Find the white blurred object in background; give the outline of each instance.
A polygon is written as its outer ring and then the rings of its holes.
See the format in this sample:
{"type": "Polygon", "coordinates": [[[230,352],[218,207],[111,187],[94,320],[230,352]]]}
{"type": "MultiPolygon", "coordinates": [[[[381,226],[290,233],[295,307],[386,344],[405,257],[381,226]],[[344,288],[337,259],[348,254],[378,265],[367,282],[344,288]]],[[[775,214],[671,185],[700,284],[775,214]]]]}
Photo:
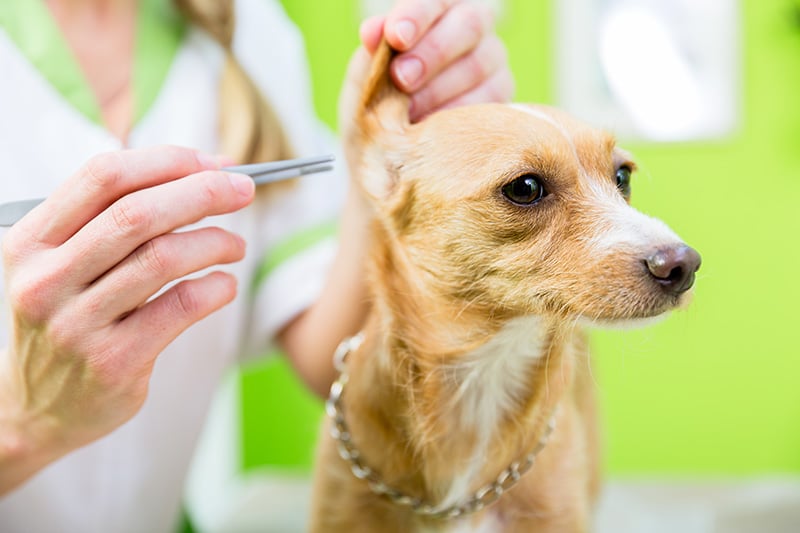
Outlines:
{"type": "Polygon", "coordinates": [[[738,3],[734,0],[559,0],[556,4],[556,56],[557,105],[595,125],[609,129],[624,139],[640,139],[658,141],[690,141],[725,137],[734,131],[738,123],[739,66],[738,3]]]}

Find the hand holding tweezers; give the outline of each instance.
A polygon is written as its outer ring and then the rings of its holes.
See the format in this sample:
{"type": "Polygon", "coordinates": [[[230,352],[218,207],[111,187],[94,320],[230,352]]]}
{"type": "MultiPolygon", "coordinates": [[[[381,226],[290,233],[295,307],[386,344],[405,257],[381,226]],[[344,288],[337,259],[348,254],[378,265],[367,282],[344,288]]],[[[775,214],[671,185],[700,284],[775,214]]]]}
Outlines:
{"type": "MultiPolygon", "coordinates": [[[[295,159],[226,167],[220,169],[227,172],[247,174],[252,177],[256,185],[279,181],[310,174],[328,171],[333,168],[331,163],[335,158],[331,155],[295,159]]],[[[45,198],[38,198],[0,204],[0,227],[8,227],[13,225],[31,210],[42,202],[45,198]]]]}

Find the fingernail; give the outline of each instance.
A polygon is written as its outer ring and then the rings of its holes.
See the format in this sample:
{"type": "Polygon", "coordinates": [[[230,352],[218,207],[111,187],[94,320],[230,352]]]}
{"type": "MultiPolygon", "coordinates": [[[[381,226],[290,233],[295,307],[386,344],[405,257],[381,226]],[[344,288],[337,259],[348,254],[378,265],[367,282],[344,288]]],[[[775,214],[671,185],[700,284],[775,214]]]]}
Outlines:
{"type": "Polygon", "coordinates": [[[233,187],[240,195],[249,197],[252,193],[255,186],[253,179],[246,175],[235,173],[228,173],[227,175],[230,182],[233,187]]]}
{"type": "Polygon", "coordinates": [[[397,22],[394,26],[395,32],[401,43],[405,46],[409,46],[413,41],[416,34],[416,26],[411,20],[404,19],[397,22]]]}
{"type": "Polygon", "coordinates": [[[405,89],[410,89],[413,85],[421,76],[423,72],[423,64],[418,58],[414,57],[405,58],[399,59],[396,73],[399,80],[405,89]]]}

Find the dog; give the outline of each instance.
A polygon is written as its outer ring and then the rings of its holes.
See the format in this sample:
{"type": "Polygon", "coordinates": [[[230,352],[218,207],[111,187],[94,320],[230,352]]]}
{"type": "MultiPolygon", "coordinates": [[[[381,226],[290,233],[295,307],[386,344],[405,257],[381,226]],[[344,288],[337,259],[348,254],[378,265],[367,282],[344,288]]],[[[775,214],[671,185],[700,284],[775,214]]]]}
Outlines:
{"type": "Polygon", "coordinates": [[[571,532],[588,530],[599,482],[598,434],[586,334],[587,327],[644,324],[688,303],[701,257],[662,222],[630,207],[630,178],[636,167],[630,155],[617,147],[612,135],[586,125],[559,110],[539,105],[481,104],[440,111],[415,124],[408,123],[408,99],[393,86],[387,70],[393,52],[384,42],[375,56],[348,146],[348,156],[359,170],[355,178],[374,212],[369,270],[373,306],[360,336],[342,343],[336,355],[342,372],[327,403],[328,416],[318,450],[312,499],[311,532],[571,532]]]}

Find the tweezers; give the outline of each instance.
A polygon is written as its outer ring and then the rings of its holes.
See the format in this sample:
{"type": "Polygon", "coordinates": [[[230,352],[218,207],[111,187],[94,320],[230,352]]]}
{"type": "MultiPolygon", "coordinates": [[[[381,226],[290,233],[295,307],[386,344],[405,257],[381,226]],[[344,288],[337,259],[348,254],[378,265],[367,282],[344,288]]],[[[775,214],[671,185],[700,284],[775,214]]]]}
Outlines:
{"type": "MultiPolygon", "coordinates": [[[[306,175],[332,170],[333,166],[331,163],[335,157],[331,155],[295,159],[226,167],[220,169],[227,172],[247,174],[252,177],[256,185],[260,185],[306,175]]],[[[0,227],[8,227],[13,225],[31,210],[42,202],[45,198],[37,198],[4,203],[0,204],[0,227]]]]}

